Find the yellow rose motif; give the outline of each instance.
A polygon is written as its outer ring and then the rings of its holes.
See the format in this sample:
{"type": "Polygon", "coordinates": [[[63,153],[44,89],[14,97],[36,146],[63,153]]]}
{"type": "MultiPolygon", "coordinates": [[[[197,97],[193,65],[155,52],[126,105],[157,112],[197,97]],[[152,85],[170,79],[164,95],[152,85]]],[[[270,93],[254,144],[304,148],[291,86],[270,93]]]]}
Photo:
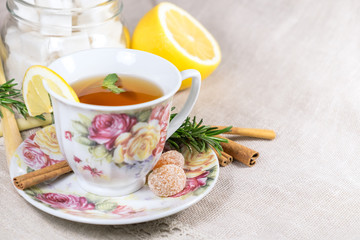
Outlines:
{"type": "Polygon", "coordinates": [[[113,159],[114,162],[119,164],[123,162],[124,160],[124,149],[122,145],[118,145],[120,146],[117,146],[114,152],[113,159]]]}
{"type": "Polygon", "coordinates": [[[127,145],[125,144],[130,140],[131,136],[131,133],[130,132],[126,132],[121,134],[116,138],[115,142],[115,146],[123,145],[127,145]]]}
{"type": "Polygon", "coordinates": [[[59,148],[57,139],[56,134],[55,127],[56,126],[53,125],[46,127],[36,133],[36,135],[34,139],[34,142],[39,145],[41,150],[47,155],[51,155],[53,159],[58,160],[62,160],[63,158],[59,148]]]}
{"type": "Polygon", "coordinates": [[[187,170],[185,171],[187,179],[188,178],[194,178],[203,174],[207,171],[205,170],[203,170],[199,168],[197,169],[191,170],[187,170]]]}
{"type": "Polygon", "coordinates": [[[126,146],[126,145],[131,138],[132,134],[130,132],[126,132],[121,134],[120,134],[115,141],[115,145],[116,147],[114,152],[113,159],[114,162],[119,164],[123,162],[124,160],[124,149],[126,146]]]}
{"type": "Polygon", "coordinates": [[[187,169],[194,171],[195,170],[205,170],[209,169],[215,165],[216,165],[216,158],[215,154],[213,154],[211,150],[205,151],[207,152],[200,153],[194,149],[193,148],[191,153],[187,148],[182,151],[185,159],[185,164],[187,169]]]}
{"type": "Polygon", "coordinates": [[[148,123],[141,122],[134,125],[131,130],[132,134],[132,137],[127,144],[126,148],[125,159],[126,162],[130,163],[134,161],[143,161],[149,158],[156,147],[160,139],[160,127],[157,120],[153,120],[148,123]]]}

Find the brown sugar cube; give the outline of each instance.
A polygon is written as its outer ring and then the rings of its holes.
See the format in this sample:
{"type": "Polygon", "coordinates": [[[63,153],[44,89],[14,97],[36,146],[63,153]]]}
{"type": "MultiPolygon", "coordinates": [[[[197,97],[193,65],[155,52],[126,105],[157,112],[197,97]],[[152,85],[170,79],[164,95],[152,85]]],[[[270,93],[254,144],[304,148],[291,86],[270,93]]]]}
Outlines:
{"type": "Polygon", "coordinates": [[[164,165],[173,164],[183,168],[185,163],[185,160],[182,154],[179,152],[175,150],[171,150],[162,154],[153,169],[159,168],[160,167],[164,165]]]}
{"type": "Polygon", "coordinates": [[[171,196],[178,193],[184,189],[186,182],[186,176],[184,170],[179,166],[172,164],[164,165],[160,167],[153,170],[149,175],[148,180],[148,184],[151,191],[156,195],[162,197],[166,197],[171,196]]]}

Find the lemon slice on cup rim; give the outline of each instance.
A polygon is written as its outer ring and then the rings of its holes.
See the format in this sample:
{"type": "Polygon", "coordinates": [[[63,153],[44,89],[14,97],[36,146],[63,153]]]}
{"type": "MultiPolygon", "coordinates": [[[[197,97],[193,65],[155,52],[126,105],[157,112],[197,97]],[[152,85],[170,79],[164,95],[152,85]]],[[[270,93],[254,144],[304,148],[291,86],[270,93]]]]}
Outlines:
{"type": "MultiPolygon", "coordinates": [[[[221,53],[220,48],[216,40],[206,28],[197,20],[184,10],[173,4],[166,2],[162,2],[148,12],[144,16],[139,22],[134,31],[132,38],[131,48],[146,51],[162,57],[173,63],[180,71],[188,69],[197,69],[201,74],[203,80],[214,71],[221,61],[221,53]]],[[[191,80],[189,79],[183,82],[181,89],[191,86],[191,80]]]]}
{"type": "Polygon", "coordinates": [[[26,72],[23,81],[22,88],[24,101],[27,108],[30,116],[35,116],[39,115],[43,113],[49,113],[53,111],[51,104],[50,98],[42,82],[45,81],[49,88],[57,94],[71,101],[80,102],[75,92],[72,88],[62,77],[52,70],[44,66],[38,65],[34,65],[29,68],[26,72]]]}

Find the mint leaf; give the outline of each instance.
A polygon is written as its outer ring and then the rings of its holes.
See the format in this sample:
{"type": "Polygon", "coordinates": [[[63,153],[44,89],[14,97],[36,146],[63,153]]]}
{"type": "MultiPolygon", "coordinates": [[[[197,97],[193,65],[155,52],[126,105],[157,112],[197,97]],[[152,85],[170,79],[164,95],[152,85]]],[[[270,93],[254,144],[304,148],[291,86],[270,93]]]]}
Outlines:
{"type": "Polygon", "coordinates": [[[119,94],[126,91],[124,90],[126,89],[120,88],[114,84],[119,80],[119,76],[118,78],[117,74],[113,73],[114,74],[108,74],[105,78],[102,84],[102,86],[114,93],[117,94],[119,94]]]}

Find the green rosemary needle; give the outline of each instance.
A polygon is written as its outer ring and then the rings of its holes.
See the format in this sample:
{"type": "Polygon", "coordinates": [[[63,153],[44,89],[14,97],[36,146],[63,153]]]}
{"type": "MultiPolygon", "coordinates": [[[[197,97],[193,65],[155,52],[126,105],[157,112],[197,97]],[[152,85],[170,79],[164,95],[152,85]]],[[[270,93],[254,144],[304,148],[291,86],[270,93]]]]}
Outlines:
{"type": "MultiPolygon", "coordinates": [[[[181,145],[185,145],[191,152],[192,148],[193,148],[199,152],[203,152],[207,150],[211,147],[217,151],[221,155],[222,148],[219,142],[227,142],[227,139],[220,138],[215,136],[229,131],[233,127],[231,126],[221,130],[216,127],[206,126],[208,125],[202,125],[204,119],[201,119],[197,124],[196,117],[191,118],[187,117],[179,128],[172,135],[167,141],[171,146],[178,150],[180,150],[181,145]]],[[[176,113],[171,114],[170,121],[176,116],[176,113]]]]}
{"type": "MultiPolygon", "coordinates": [[[[13,83],[14,79],[10,80],[5,83],[0,85],[0,106],[1,106],[9,110],[10,112],[15,113],[16,110],[19,114],[20,114],[26,119],[28,115],[28,111],[25,104],[24,104],[21,92],[21,90],[15,88],[16,84],[18,83],[13,83]]],[[[40,119],[45,120],[44,116],[43,115],[39,115],[35,117],[40,119]]],[[[2,119],[3,115],[2,112],[0,110],[0,116],[2,119]]]]}

